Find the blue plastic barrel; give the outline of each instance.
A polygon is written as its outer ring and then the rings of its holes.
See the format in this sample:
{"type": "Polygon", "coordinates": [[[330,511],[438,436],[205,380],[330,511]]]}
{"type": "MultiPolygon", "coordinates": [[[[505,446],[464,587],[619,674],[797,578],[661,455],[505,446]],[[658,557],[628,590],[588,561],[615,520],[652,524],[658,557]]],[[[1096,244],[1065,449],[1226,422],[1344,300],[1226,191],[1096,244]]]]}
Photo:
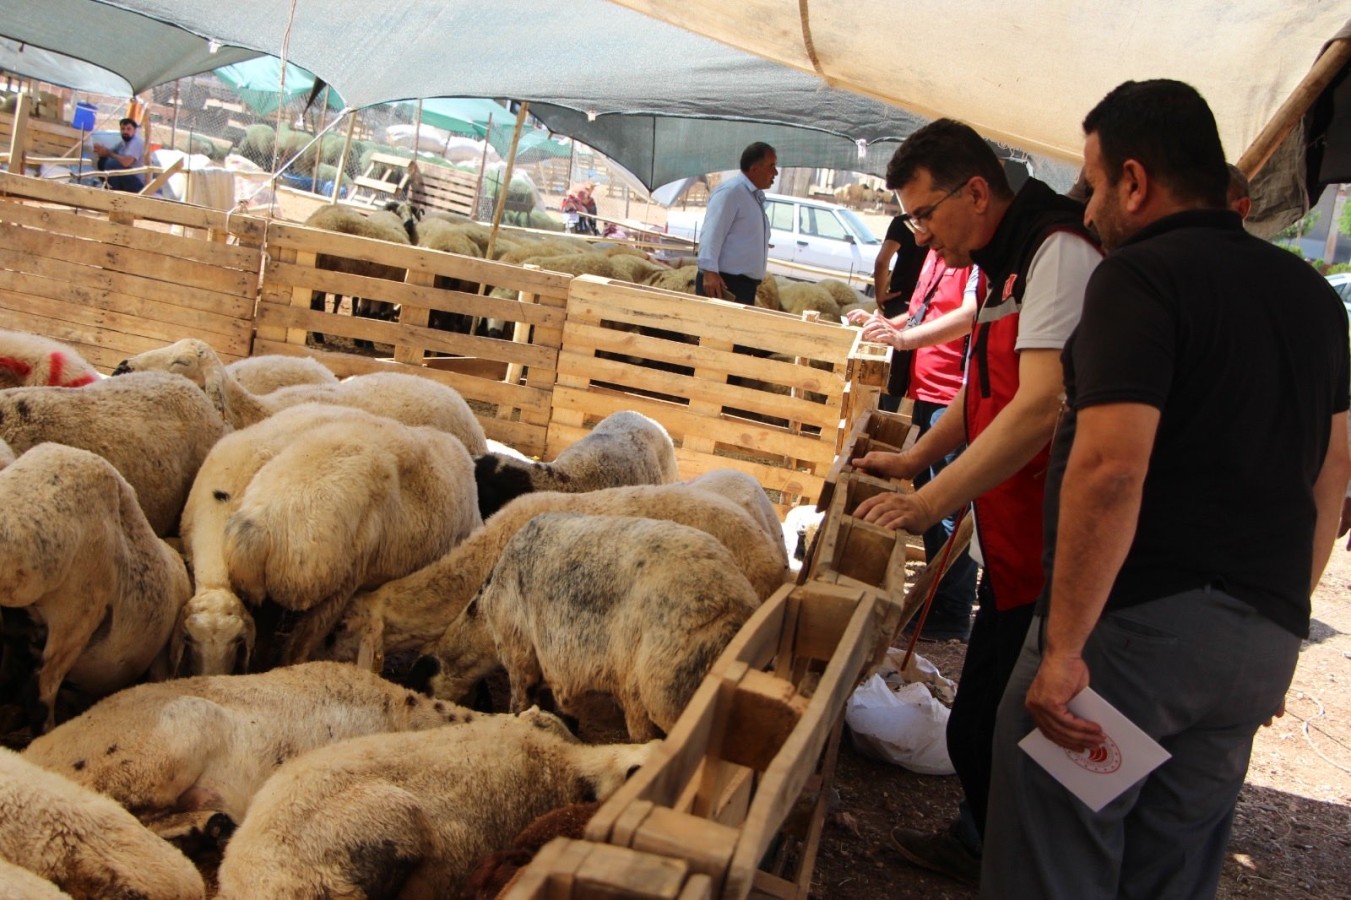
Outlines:
{"type": "Polygon", "coordinates": [[[72,122],[72,127],[84,131],[94,130],[97,107],[91,103],[79,102],[75,106],[72,122]]]}

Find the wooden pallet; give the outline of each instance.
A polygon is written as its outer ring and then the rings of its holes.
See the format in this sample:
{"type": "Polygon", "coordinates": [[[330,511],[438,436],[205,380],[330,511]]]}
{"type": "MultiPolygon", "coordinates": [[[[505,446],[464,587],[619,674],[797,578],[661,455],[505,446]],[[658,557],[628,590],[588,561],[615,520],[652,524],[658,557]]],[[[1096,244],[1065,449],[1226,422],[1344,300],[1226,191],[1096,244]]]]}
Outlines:
{"type": "Polygon", "coordinates": [[[413,203],[424,210],[436,210],[475,218],[477,211],[478,176],[455,169],[435,165],[425,164],[419,166],[410,184],[409,196],[413,203]]]}
{"type": "Polygon", "coordinates": [[[417,169],[413,159],[379,152],[372,154],[364,173],[353,179],[353,188],[345,199],[345,203],[369,207],[380,206],[390,201],[403,199],[407,196],[409,183],[417,169]]]}

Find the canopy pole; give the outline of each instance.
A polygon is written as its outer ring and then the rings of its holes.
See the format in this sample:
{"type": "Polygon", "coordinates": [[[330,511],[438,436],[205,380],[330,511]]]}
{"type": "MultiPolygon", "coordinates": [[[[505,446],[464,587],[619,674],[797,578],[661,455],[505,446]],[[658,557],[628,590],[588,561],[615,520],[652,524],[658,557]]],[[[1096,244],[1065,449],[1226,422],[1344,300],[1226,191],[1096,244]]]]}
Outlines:
{"type": "Polygon", "coordinates": [[[528,102],[522,101],[518,110],[512,140],[506,165],[500,185],[499,194],[484,258],[492,259],[496,239],[505,208],[513,173],[519,140],[528,111],[528,102]]]}
{"type": "Polygon", "coordinates": [[[420,127],[422,122],[423,98],[419,97],[417,101],[415,120],[415,127],[412,146],[413,158],[416,160],[420,147],[420,127]]]}
{"type": "Polygon", "coordinates": [[[484,146],[479,169],[478,178],[474,194],[474,206],[471,217],[474,221],[479,221],[479,204],[482,193],[486,169],[486,159],[491,140],[493,124],[493,114],[489,111],[484,139],[484,146]]]}
{"type": "Polygon", "coordinates": [[[352,144],[355,126],[355,110],[350,110],[347,114],[349,118],[349,124],[338,164],[338,170],[335,178],[333,191],[330,200],[330,204],[337,204],[341,183],[345,174],[346,166],[352,144]]]}
{"type": "MultiPolygon", "coordinates": [[[[180,97],[180,83],[181,79],[175,79],[174,84],[174,92],[173,97],[174,109],[171,126],[171,135],[170,146],[176,149],[177,140],[177,132],[181,100],[180,97]]],[[[192,148],[189,144],[189,154],[192,148]]]]}
{"type": "MultiPolygon", "coordinates": [[[[326,82],[320,101],[321,105],[318,131],[323,132],[327,126],[327,113],[330,87],[326,82]]],[[[322,154],[320,158],[322,162],[322,154]]]]}
{"type": "Polygon", "coordinates": [[[1351,59],[1351,39],[1337,39],[1330,43],[1311,68],[1309,72],[1243,154],[1235,165],[1250,179],[1254,178],[1275,152],[1280,143],[1288,136],[1316,99],[1351,59]]]}

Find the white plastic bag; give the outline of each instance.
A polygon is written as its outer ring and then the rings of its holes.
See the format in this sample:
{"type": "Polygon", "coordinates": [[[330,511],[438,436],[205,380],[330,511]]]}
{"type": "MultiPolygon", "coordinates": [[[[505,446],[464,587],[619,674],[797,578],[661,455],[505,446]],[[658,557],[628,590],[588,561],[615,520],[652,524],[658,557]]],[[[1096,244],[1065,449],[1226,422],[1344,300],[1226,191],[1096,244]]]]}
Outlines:
{"type": "Polygon", "coordinates": [[[855,746],[863,753],[904,767],[920,774],[946,775],[955,773],[947,751],[945,733],[949,710],[934,698],[924,683],[909,683],[893,691],[879,675],[874,674],[852,694],[846,706],[845,719],[852,733],[855,746]]]}

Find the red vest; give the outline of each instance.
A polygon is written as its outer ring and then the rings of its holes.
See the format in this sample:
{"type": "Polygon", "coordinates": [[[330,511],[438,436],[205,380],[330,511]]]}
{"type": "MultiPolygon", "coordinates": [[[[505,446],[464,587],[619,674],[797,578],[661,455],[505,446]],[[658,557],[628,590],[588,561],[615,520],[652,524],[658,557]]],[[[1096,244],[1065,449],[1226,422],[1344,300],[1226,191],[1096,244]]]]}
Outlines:
{"type": "MultiPolygon", "coordinates": [[[[1017,340],[1022,296],[1033,257],[1047,238],[1056,231],[1070,231],[1092,240],[1082,224],[1082,207],[1031,178],[1018,193],[989,244],[971,255],[986,277],[987,290],[978,308],[967,375],[965,417],[968,443],[975,440],[1011,401],[1019,386],[1017,340]]],[[[975,500],[973,506],[987,577],[991,579],[997,610],[1008,610],[1035,602],[1043,586],[1043,506],[1050,441],[1022,469],[975,500]]]]}

